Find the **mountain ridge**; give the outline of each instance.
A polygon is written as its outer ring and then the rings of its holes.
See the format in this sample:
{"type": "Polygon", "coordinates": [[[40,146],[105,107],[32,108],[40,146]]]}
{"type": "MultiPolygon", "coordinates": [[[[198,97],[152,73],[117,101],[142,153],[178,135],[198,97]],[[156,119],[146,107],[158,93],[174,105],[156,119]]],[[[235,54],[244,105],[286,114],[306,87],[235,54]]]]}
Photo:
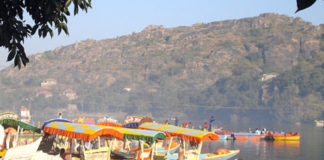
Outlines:
{"type": "MultiPolygon", "coordinates": [[[[301,64],[306,63],[313,69],[316,64],[322,62],[323,50],[323,25],[315,26],[308,22],[304,22],[301,18],[292,18],[282,15],[267,13],[256,17],[207,23],[197,23],[191,26],[184,26],[169,28],[152,25],[146,27],[140,32],[114,38],[102,40],[94,40],[90,39],[42,53],[29,56],[31,63],[19,71],[13,68],[8,68],[1,71],[0,85],[3,105],[2,109],[8,108],[13,105],[18,107],[27,103],[24,99],[30,99],[30,106],[37,110],[55,108],[68,112],[68,104],[75,104],[78,112],[125,112],[129,114],[140,114],[149,113],[155,116],[160,116],[158,111],[174,109],[178,111],[186,110],[186,106],[214,106],[215,110],[220,107],[235,107],[241,110],[248,110],[253,108],[279,111],[272,104],[277,93],[268,91],[268,89],[276,90],[274,82],[277,78],[270,79],[266,84],[260,81],[263,75],[275,73],[279,78],[301,64]],[[67,99],[61,93],[68,88],[74,89],[79,98],[72,100],[67,99]],[[43,88],[39,85],[48,78],[56,79],[57,84],[49,88],[43,88]],[[54,94],[50,97],[36,96],[38,92],[45,90],[54,94]],[[318,60],[311,65],[308,61],[315,56],[319,56],[318,60]],[[241,100],[232,101],[231,95],[237,95],[241,100]]],[[[321,107],[316,107],[317,114],[307,118],[298,115],[296,121],[313,119],[323,117],[321,107]]],[[[323,101],[318,90],[322,84],[314,92],[316,101],[323,101]]],[[[196,114],[183,112],[182,117],[191,117],[196,114]]],[[[280,119],[285,119],[283,115],[272,114],[280,119]]],[[[292,122],[296,119],[287,119],[292,122]]],[[[175,114],[170,111],[169,115],[175,114]]]]}

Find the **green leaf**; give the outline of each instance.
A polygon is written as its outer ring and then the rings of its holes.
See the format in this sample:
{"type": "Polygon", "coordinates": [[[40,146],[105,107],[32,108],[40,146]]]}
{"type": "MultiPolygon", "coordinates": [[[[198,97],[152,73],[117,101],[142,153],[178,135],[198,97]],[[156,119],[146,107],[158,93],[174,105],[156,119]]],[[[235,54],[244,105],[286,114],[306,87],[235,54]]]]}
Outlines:
{"type": "Polygon", "coordinates": [[[62,29],[60,25],[56,28],[58,28],[58,33],[60,36],[61,30],[62,29]]]}
{"type": "Polygon", "coordinates": [[[7,61],[10,61],[15,57],[16,53],[16,46],[14,46],[9,54],[7,58],[7,61]]]}
{"type": "Polygon", "coordinates": [[[78,14],[78,0],[74,0],[74,15],[78,14]]]}
{"type": "Polygon", "coordinates": [[[68,36],[69,34],[69,32],[66,24],[62,23],[62,27],[64,31],[68,36]]]}
{"type": "Polygon", "coordinates": [[[65,6],[67,9],[70,5],[72,1],[73,0],[67,0],[66,4],[65,2],[65,6]]]}
{"type": "Polygon", "coordinates": [[[18,66],[19,70],[21,67],[21,63],[19,55],[16,55],[15,58],[14,62],[14,66],[18,66]]]}
{"type": "Polygon", "coordinates": [[[51,37],[55,36],[54,35],[54,33],[52,29],[51,28],[49,32],[51,37]]]}

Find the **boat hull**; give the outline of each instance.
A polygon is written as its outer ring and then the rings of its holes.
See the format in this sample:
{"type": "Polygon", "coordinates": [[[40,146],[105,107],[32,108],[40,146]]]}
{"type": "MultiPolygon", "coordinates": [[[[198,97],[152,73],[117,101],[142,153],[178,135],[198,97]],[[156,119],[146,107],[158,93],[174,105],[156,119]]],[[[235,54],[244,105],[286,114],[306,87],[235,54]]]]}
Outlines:
{"type": "Polygon", "coordinates": [[[219,138],[219,140],[225,140],[229,139],[230,136],[231,138],[231,135],[222,135],[218,134],[219,138]]]}
{"type": "Polygon", "coordinates": [[[276,136],[272,138],[277,141],[290,141],[288,140],[296,141],[300,140],[300,136],[276,136]]]}
{"type": "MultiPolygon", "coordinates": [[[[168,153],[168,148],[167,148],[168,146],[165,147],[157,148],[155,156],[156,155],[158,156],[165,155],[168,153]]],[[[179,147],[180,147],[180,143],[172,142],[173,144],[170,149],[169,154],[176,153],[174,152],[178,151],[179,147]]]]}
{"type": "Polygon", "coordinates": [[[247,140],[256,141],[260,141],[261,139],[261,135],[256,133],[233,133],[234,139],[237,140],[247,140]]]}
{"type": "MultiPolygon", "coordinates": [[[[241,150],[231,150],[227,153],[222,154],[210,153],[200,154],[199,156],[199,160],[227,160],[237,155],[240,151],[241,150]]],[[[178,160],[178,154],[172,154],[174,155],[169,155],[164,158],[167,160],[178,160]]],[[[195,156],[189,156],[185,159],[188,160],[195,160],[198,158],[195,156]]]]}

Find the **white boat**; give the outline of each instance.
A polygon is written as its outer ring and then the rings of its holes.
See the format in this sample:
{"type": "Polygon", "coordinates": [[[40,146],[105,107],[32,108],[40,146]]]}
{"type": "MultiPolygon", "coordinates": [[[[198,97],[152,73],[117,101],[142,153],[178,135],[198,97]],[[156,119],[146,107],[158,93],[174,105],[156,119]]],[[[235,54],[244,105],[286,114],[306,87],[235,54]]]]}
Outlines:
{"type": "Polygon", "coordinates": [[[315,122],[317,127],[324,127],[324,120],[316,120],[313,122],[315,122]]]}

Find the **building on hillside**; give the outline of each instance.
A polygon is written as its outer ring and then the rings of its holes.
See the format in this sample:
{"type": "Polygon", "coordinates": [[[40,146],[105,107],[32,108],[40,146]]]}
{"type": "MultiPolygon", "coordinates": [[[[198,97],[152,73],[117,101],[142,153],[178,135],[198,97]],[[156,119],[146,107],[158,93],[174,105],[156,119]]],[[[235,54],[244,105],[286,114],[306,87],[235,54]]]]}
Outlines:
{"type": "Polygon", "coordinates": [[[272,74],[263,74],[262,79],[261,77],[261,81],[267,81],[278,76],[278,74],[274,73],[270,73],[272,74]]]}
{"type": "Polygon", "coordinates": [[[77,96],[76,92],[72,89],[67,89],[63,91],[63,95],[67,97],[69,100],[73,100],[77,98],[77,96]]]}
{"type": "Polygon", "coordinates": [[[54,95],[50,92],[45,90],[43,91],[41,91],[36,94],[36,96],[41,96],[42,95],[46,98],[52,97],[54,95]]]}
{"type": "Polygon", "coordinates": [[[47,79],[41,82],[41,87],[45,88],[50,87],[56,85],[57,85],[57,83],[56,79],[50,78],[47,79]]]}
{"type": "Polygon", "coordinates": [[[20,110],[21,121],[27,123],[29,123],[31,119],[31,117],[29,109],[23,106],[22,106],[20,110]]]}

